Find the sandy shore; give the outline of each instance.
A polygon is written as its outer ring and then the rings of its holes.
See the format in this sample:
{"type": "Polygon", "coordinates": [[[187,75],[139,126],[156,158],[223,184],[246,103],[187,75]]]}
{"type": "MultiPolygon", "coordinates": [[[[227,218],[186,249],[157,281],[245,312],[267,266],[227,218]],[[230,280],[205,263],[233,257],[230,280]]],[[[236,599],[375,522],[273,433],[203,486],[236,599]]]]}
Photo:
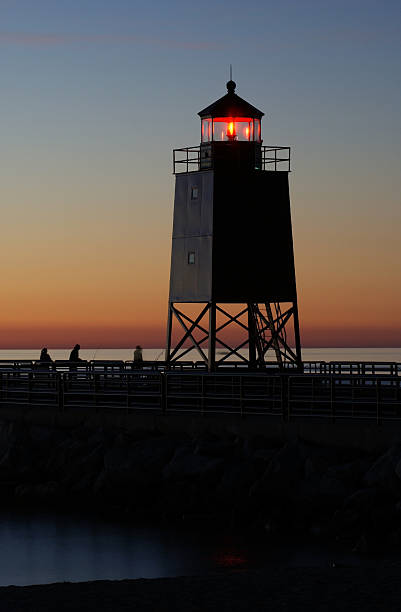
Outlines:
{"type": "Polygon", "coordinates": [[[94,610],[98,612],[142,611],[163,612],[168,610],[172,612],[215,611],[248,612],[292,610],[310,612],[377,610],[384,612],[401,609],[401,564],[372,565],[366,567],[288,568],[272,572],[264,570],[242,571],[198,577],[183,577],[147,580],[103,581],[80,583],[64,583],[25,587],[0,587],[0,612],[71,612],[94,610]]]}

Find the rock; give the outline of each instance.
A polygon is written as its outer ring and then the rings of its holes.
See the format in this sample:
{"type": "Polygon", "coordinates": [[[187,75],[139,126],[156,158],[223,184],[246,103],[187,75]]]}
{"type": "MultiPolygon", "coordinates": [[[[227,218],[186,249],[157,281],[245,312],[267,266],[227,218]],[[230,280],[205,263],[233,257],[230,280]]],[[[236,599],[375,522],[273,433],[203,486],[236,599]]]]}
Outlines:
{"type": "Polygon", "coordinates": [[[223,465],[223,459],[219,458],[212,458],[194,453],[187,446],[177,449],[172,459],[163,470],[163,475],[166,480],[178,480],[209,475],[215,473],[219,466],[223,465]]]}
{"type": "Polygon", "coordinates": [[[231,505],[241,500],[247,503],[250,488],[256,479],[256,473],[251,461],[237,460],[224,465],[224,469],[222,477],[215,492],[223,505],[231,505]]]}
{"type": "Polygon", "coordinates": [[[268,451],[273,453],[276,452],[280,445],[279,443],[274,443],[268,440],[265,436],[261,435],[250,435],[245,438],[243,445],[244,453],[250,456],[254,456],[255,452],[260,451],[268,451]]]}
{"type": "Polygon", "coordinates": [[[177,441],[164,437],[154,437],[146,439],[141,439],[129,446],[115,446],[104,454],[104,467],[105,475],[103,479],[103,484],[95,482],[94,486],[97,492],[103,486],[103,491],[111,494],[113,486],[118,488],[125,487],[141,488],[143,496],[147,487],[151,496],[162,480],[162,470],[172,457],[177,441]]]}
{"type": "Polygon", "coordinates": [[[63,431],[50,427],[36,425],[32,425],[29,430],[29,438],[32,443],[39,447],[50,445],[54,445],[58,443],[66,437],[63,431]]]}
{"type": "Polygon", "coordinates": [[[254,452],[252,456],[253,464],[255,468],[258,479],[263,474],[264,474],[270,462],[276,451],[272,449],[259,449],[254,452]]]}
{"type": "Polygon", "coordinates": [[[356,553],[365,554],[369,552],[369,547],[367,538],[365,534],[362,534],[358,539],[355,545],[352,550],[352,552],[356,553]]]}
{"type": "Polygon", "coordinates": [[[194,453],[197,454],[212,457],[231,457],[238,454],[238,446],[236,438],[232,436],[219,437],[208,433],[202,433],[195,438],[194,443],[194,453]]]}
{"type": "Polygon", "coordinates": [[[340,481],[346,485],[356,486],[358,484],[362,481],[363,477],[371,465],[371,461],[366,458],[359,458],[344,464],[329,467],[326,473],[327,477],[334,478],[340,481]]]}
{"type": "Polygon", "coordinates": [[[339,478],[332,476],[328,471],[321,479],[319,483],[319,495],[324,498],[325,503],[333,504],[334,503],[337,505],[343,503],[346,498],[350,495],[350,489],[346,485],[346,483],[339,478]]]}
{"type": "Polygon", "coordinates": [[[388,451],[378,458],[366,473],[363,480],[366,485],[376,487],[380,487],[389,491],[397,497],[400,497],[401,493],[401,481],[396,472],[396,468],[399,464],[401,457],[401,445],[398,444],[391,447],[388,451]]]}
{"type": "Polygon", "coordinates": [[[287,496],[290,492],[291,488],[303,477],[304,465],[305,459],[302,444],[295,442],[289,442],[281,449],[274,453],[265,472],[256,488],[269,490],[271,492],[281,492],[287,496]]]}
{"type": "Polygon", "coordinates": [[[331,525],[331,529],[341,538],[350,536],[357,537],[361,534],[361,529],[364,533],[368,524],[371,507],[375,505],[379,492],[376,488],[364,488],[355,492],[346,499],[340,509],[334,513],[331,525]]]}
{"type": "Polygon", "coordinates": [[[58,482],[49,481],[51,482],[42,483],[34,485],[32,484],[24,484],[18,485],[15,489],[15,496],[19,498],[31,500],[45,501],[46,502],[58,500],[64,495],[64,491],[58,482]]]}

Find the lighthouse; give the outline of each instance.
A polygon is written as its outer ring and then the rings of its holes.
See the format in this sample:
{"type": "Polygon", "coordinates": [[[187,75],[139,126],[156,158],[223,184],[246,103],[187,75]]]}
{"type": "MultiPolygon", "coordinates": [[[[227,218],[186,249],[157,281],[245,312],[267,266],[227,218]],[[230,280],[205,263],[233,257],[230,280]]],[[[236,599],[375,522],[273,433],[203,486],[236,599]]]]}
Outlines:
{"type": "Polygon", "coordinates": [[[175,190],[167,332],[166,365],[171,367],[188,357],[189,352],[195,350],[199,361],[211,372],[236,368],[258,371],[269,369],[301,369],[302,365],[289,190],[289,174],[291,170],[290,148],[262,145],[262,118],[265,114],[236,94],[236,83],[230,80],[225,95],[199,112],[201,123],[201,143],[197,146],[173,150],[173,168],[175,176],[175,190]]]}

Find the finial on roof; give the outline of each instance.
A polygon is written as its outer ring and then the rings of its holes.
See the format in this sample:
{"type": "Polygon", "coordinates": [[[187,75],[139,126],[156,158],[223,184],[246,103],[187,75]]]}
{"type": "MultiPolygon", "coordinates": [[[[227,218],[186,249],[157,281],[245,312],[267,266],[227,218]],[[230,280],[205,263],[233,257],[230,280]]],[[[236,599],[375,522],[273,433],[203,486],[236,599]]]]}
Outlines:
{"type": "Polygon", "coordinates": [[[229,93],[234,93],[236,87],[236,83],[232,80],[232,64],[230,64],[230,79],[227,83],[226,86],[229,93]]]}

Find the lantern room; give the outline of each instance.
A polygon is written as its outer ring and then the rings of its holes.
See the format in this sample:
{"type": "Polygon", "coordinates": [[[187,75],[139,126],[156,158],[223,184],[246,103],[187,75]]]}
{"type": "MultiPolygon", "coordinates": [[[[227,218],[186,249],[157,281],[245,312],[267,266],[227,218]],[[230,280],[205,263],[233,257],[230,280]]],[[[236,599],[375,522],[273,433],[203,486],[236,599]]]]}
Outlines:
{"type": "Polygon", "coordinates": [[[198,113],[201,118],[201,143],[204,144],[214,142],[230,142],[239,141],[261,143],[261,119],[264,113],[259,110],[238,96],[235,92],[236,85],[234,81],[230,80],[227,84],[227,94],[198,113]]]}

